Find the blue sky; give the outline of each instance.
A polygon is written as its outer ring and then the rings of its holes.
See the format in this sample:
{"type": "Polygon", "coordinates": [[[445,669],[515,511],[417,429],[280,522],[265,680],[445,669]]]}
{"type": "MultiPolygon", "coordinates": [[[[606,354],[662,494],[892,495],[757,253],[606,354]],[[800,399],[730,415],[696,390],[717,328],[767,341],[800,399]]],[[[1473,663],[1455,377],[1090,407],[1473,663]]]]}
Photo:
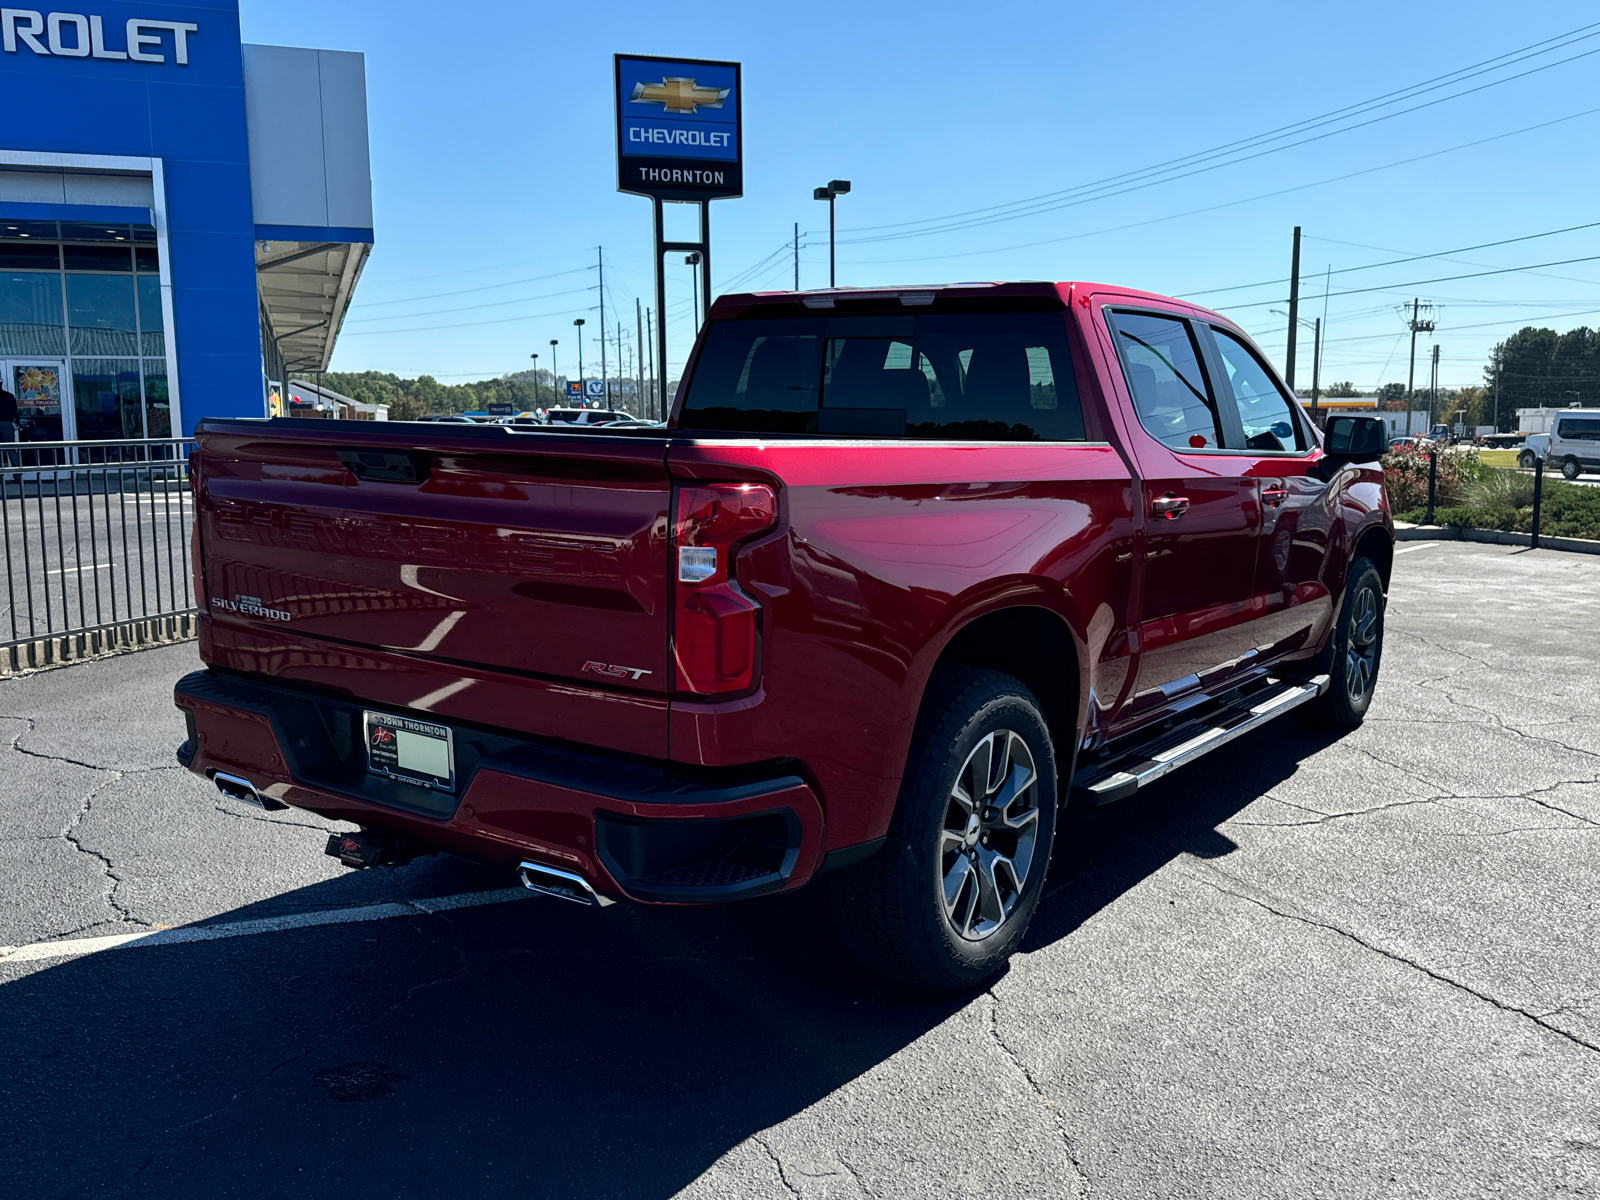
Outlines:
{"type": "MultiPolygon", "coordinates": [[[[1001,278],[1092,279],[1188,296],[1229,313],[1281,364],[1291,227],[1304,227],[1302,316],[1329,315],[1322,378],[1370,386],[1405,378],[1407,343],[1400,304],[1433,300],[1445,384],[1477,383],[1490,346],[1523,324],[1600,326],[1600,262],[1568,262],[1600,255],[1600,226],[1469,251],[1461,249],[1600,221],[1600,23],[1593,3],[1304,5],[839,3],[565,4],[242,0],[246,41],[356,50],[366,53],[377,243],[337,346],[335,369],[378,369],[459,382],[523,369],[557,337],[561,372],[575,375],[574,316],[586,317],[585,366],[599,355],[595,247],[605,247],[608,326],[619,309],[631,339],[635,298],[652,303],[649,201],[615,192],[611,54],[619,52],[741,60],[745,87],[746,196],[712,206],[715,291],[791,287],[790,238],[801,223],[801,286],[826,285],[826,206],[810,198],[814,185],[848,177],[855,190],[839,201],[839,283],[857,285],[1001,278]],[[1070,192],[1357,106],[1420,84],[1430,89],[1189,166],[1070,192]],[[913,222],[996,208],[937,233],[913,222]],[[1566,34],[1567,40],[1483,67],[1476,65],[1566,34]],[[1019,218],[1000,206],[1056,194],[1019,218]]],[[[680,258],[669,258],[669,362],[674,375],[692,339],[689,275],[680,258]]],[[[1310,335],[1303,336],[1297,382],[1310,383],[1310,335]]],[[[1419,385],[1430,340],[1418,344],[1419,385]]]]}

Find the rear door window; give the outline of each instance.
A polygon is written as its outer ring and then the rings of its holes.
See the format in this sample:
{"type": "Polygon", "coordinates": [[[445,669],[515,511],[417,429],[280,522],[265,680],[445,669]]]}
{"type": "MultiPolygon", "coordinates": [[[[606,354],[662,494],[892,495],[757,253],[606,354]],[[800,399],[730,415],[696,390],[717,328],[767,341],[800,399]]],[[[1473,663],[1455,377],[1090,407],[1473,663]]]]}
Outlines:
{"type": "Polygon", "coordinates": [[[719,321],[709,329],[678,416],[678,428],[753,433],[785,432],[864,437],[903,437],[954,440],[1084,440],[1084,428],[1061,312],[826,317],[719,321]]]}
{"type": "Polygon", "coordinates": [[[1243,430],[1245,449],[1267,452],[1295,452],[1307,448],[1302,427],[1295,419],[1288,399],[1274,381],[1269,371],[1240,339],[1225,329],[1212,326],[1216,347],[1226,375],[1243,430]]]}
{"type": "Polygon", "coordinates": [[[1222,445],[1216,403],[1201,364],[1200,354],[1187,322],[1179,318],[1143,313],[1117,311],[1111,317],[1134,406],[1141,425],[1160,442],[1173,450],[1215,449],[1222,445]]]}

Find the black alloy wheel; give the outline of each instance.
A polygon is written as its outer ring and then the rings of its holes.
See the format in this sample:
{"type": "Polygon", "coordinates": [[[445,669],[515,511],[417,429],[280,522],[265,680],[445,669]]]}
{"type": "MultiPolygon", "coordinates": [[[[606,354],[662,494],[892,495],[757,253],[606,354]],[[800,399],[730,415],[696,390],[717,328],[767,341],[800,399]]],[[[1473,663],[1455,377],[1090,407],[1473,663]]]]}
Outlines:
{"type": "Polygon", "coordinates": [[[1318,700],[1298,710],[1308,722],[1335,728],[1350,729],[1361,724],[1372,701],[1381,664],[1386,599],[1381,574],[1369,559],[1359,556],[1351,562],[1346,589],[1326,651],[1316,660],[1317,672],[1330,675],[1328,688],[1318,700]]]}
{"type": "Polygon", "coordinates": [[[949,992],[977,985],[1000,970],[1021,941],[1040,899],[1056,826],[1058,791],[1053,744],[1037,701],[1019,680],[999,672],[955,665],[937,670],[925,694],[894,817],[882,852],[832,878],[831,894],[841,935],[862,963],[872,970],[916,987],[949,992]]]}

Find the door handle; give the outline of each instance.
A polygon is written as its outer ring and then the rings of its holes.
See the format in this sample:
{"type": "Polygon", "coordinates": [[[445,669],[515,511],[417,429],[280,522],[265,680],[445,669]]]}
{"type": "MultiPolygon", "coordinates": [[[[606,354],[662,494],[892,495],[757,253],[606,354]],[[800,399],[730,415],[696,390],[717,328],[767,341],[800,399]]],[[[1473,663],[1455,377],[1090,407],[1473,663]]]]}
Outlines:
{"type": "Polygon", "coordinates": [[[1276,506],[1285,502],[1288,495],[1288,490],[1286,486],[1278,484],[1274,484],[1270,486],[1264,486],[1260,494],[1263,503],[1269,506],[1276,506]]]}
{"type": "Polygon", "coordinates": [[[1153,515],[1169,520],[1176,519],[1188,509],[1190,502],[1187,497],[1166,496],[1153,500],[1151,507],[1153,515]]]}

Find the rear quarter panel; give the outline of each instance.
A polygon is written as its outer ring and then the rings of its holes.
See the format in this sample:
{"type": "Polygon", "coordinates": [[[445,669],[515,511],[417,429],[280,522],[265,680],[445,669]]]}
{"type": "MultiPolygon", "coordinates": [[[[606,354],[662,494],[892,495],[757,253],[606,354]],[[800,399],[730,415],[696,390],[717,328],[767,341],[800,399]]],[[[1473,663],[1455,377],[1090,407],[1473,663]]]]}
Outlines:
{"type": "Polygon", "coordinates": [[[1070,633],[1079,665],[1078,695],[1120,690],[1126,670],[1127,593],[1133,524],[1129,475],[1120,455],[1107,445],[1029,443],[973,444],[890,441],[772,441],[742,440],[678,442],[669,450],[669,465],[676,479],[760,479],[781,485],[779,529],[740,553],[738,582],[763,604],[762,684],[753,696],[721,704],[672,703],[669,734],[674,759],[709,765],[773,758],[798,758],[812,773],[827,810],[829,847],[851,845],[883,835],[891,817],[924,685],[942,649],[962,625],[998,608],[1030,604],[1056,613],[1070,633]]]}

